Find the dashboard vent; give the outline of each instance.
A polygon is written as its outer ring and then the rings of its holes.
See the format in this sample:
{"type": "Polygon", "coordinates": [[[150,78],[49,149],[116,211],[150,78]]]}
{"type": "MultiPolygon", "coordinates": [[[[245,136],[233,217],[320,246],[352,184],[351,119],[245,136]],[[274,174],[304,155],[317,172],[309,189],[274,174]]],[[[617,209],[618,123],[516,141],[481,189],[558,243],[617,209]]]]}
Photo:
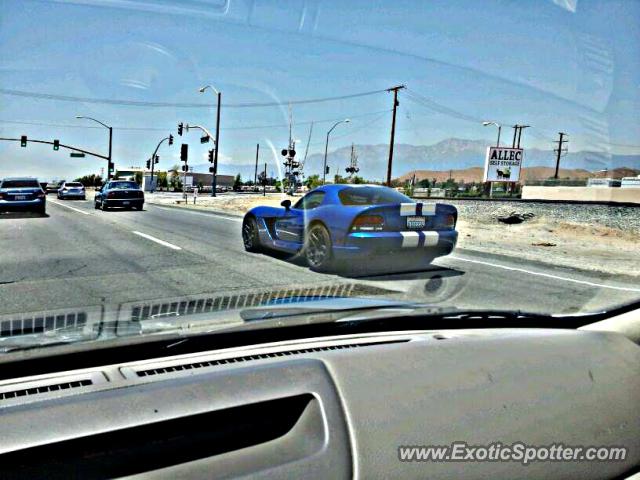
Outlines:
{"type": "Polygon", "coordinates": [[[99,371],[85,373],[50,376],[43,378],[32,377],[23,381],[10,383],[10,382],[0,383],[0,405],[5,406],[71,394],[81,391],[85,388],[107,383],[108,380],[104,373],[99,371]]]}
{"type": "Polygon", "coordinates": [[[83,380],[54,384],[31,388],[0,392],[0,400],[5,400],[19,397],[35,395],[57,391],[93,385],[93,382],[89,379],[85,379],[83,380]]]}
{"type": "Polygon", "coordinates": [[[0,321],[0,337],[7,337],[34,334],[58,330],[62,330],[77,329],[82,330],[87,324],[87,312],[69,312],[56,314],[45,315],[28,316],[20,318],[11,318],[0,321]]]}
{"type": "Polygon", "coordinates": [[[260,353],[235,357],[222,358],[185,363],[169,365],[162,367],[134,370],[138,377],[147,377],[172,373],[177,372],[232,364],[291,356],[313,353],[328,351],[350,349],[378,345],[382,345],[408,342],[408,339],[377,342],[342,344],[326,345],[316,347],[260,353]]]}

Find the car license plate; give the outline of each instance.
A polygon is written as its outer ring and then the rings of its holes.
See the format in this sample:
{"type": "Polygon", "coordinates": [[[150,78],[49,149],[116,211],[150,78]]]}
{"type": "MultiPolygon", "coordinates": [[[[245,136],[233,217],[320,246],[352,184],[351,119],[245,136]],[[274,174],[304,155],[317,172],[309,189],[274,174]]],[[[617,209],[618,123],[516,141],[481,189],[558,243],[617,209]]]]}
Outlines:
{"type": "Polygon", "coordinates": [[[27,197],[23,195],[18,195],[14,197],[16,201],[17,200],[26,200],[27,197]]]}
{"type": "Polygon", "coordinates": [[[131,203],[128,201],[123,201],[122,204],[124,205],[128,205],[131,203]]]}
{"type": "Polygon", "coordinates": [[[424,216],[410,216],[408,217],[407,218],[407,228],[412,229],[419,229],[424,228],[426,223],[425,218],[424,216]]]}

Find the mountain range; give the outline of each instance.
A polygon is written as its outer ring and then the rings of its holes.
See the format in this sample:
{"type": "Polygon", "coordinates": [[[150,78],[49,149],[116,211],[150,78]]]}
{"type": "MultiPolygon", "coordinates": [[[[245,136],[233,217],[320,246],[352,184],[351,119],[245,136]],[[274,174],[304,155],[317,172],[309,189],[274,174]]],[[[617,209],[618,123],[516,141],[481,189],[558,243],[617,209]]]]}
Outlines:
{"type": "MultiPolygon", "coordinates": [[[[487,145],[486,140],[471,140],[455,138],[450,138],[432,145],[395,144],[392,177],[397,178],[413,171],[424,170],[435,172],[447,172],[451,170],[462,170],[476,167],[483,168],[487,145]]],[[[583,151],[573,152],[569,151],[561,159],[561,168],[572,170],[583,170],[590,172],[626,167],[632,169],[640,170],[640,155],[605,155],[597,152],[583,151]]],[[[388,154],[388,144],[366,145],[357,144],[355,148],[358,156],[359,175],[369,180],[381,180],[386,177],[388,154]]],[[[525,148],[523,167],[555,167],[555,154],[552,150],[530,149],[525,148]]],[[[332,178],[337,167],[341,175],[346,175],[344,170],[349,164],[351,146],[330,151],[327,156],[327,164],[330,168],[329,174],[332,178]]],[[[254,163],[220,163],[219,174],[240,174],[245,179],[252,179],[254,175],[254,163]]],[[[304,169],[305,175],[318,174],[322,171],[324,154],[315,153],[308,156],[304,169]]],[[[207,172],[209,164],[194,165],[195,172],[207,172]]],[[[270,162],[267,173],[277,175],[277,167],[270,162]]]]}

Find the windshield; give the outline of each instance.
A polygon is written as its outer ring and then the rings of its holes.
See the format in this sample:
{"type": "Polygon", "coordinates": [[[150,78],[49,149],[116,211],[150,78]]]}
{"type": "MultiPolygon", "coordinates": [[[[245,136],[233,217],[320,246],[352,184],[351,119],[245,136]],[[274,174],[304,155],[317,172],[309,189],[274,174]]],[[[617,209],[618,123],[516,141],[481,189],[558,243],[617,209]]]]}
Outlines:
{"type": "Polygon", "coordinates": [[[26,179],[24,180],[5,180],[1,182],[0,187],[3,188],[30,188],[35,187],[39,188],[40,186],[37,180],[26,179]]]}
{"type": "Polygon", "coordinates": [[[187,0],[3,0],[0,9],[0,176],[5,179],[0,194],[0,351],[53,344],[125,339],[230,326],[249,328],[253,318],[277,317],[284,328],[286,315],[269,311],[304,303],[303,311],[350,308],[342,301],[410,304],[439,311],[491,311],[562,315],[607,312],[640,299],[640,2],[631,0],[446,1],[296,0],[287,1],[187,0]],[[35,178],[48,182],[39,194],[5,189],[39,186],[35,178]]]}

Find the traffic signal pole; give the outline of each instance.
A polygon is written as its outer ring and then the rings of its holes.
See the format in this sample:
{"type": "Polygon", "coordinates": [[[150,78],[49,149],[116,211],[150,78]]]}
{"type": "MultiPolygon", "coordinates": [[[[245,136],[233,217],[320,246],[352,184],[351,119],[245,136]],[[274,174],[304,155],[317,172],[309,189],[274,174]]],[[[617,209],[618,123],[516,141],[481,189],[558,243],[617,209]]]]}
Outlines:
{"type": "MultiPolygon", "coordinates": [[[[104,160],[109,160],[109,157],[102,155],[73,146],[59,143],[59,147],[68,149],[72,151],[77,152],[103,159],[104,160]]],[[[49,141],[28,139],[27,142],[54,145],[54,142],[49,141]]],[[[0,137],[0,141],[12,141],[21,142],[21,138],[10,138],[0,137]]]]}
{"type": "Polygon", "coordinates": [[[154,173],[154,169],[156,158],[157,153],[160,147],[163,142],[169,140],[169,145],[171,145],[173,141],[173,137],[174,136],[170,135],[169,136],[164,138],[160,140],[155,149],[152,155],[150,160],[151,164],[150,166],[151,168],[151,182],[152,188],[151,193],[153,193],[155,189],[153,187],[154,173]]]}
{"type": "MultiPolygon", "coordinates": [[[[212,194],[211,196],[215,197],[215,191],[217,187],[217,170],[218,148],[217,141],[219,137],[219,124],[216,129],[216,142],[214,146],[213,174],[212,185],[212,194]]],[[[189,125],[187,124],[183,127],[188,131],[195,128],[201,130],[207,137],[211,138],[212,136],[210,132],[204,127],[200,125],[189,125]]],[[[218,119],[219,117],[219,111],[218,113],[218,119]]]]}

